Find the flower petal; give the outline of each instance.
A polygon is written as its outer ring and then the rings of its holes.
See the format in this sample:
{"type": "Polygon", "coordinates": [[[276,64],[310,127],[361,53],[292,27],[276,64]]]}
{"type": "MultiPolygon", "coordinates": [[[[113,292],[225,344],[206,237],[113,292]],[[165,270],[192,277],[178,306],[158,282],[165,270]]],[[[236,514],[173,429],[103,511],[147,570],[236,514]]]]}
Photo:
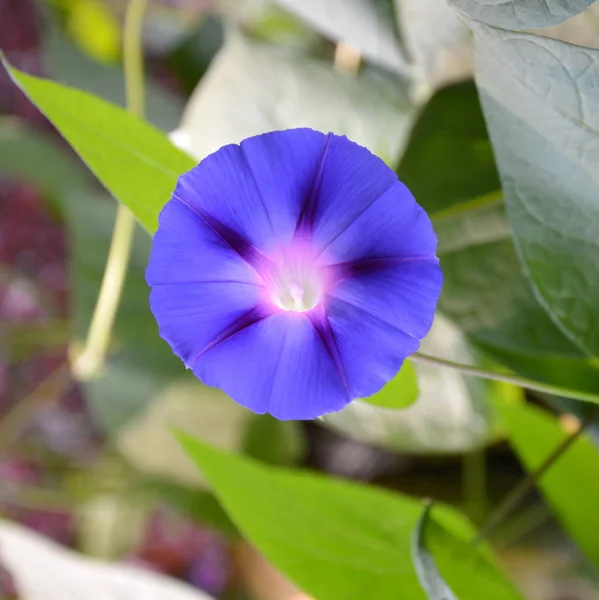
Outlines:
{"type": "Polygon", "coordinates": [[[420,340],[431,327],[442,280],[442,274],[436,258],[402,263],[362,272],[339,283],[326,300],[326,313],[352,396],[359,398],[373,395],[398,372],[404,360],[419,348],[420,340]]]}
{"type": "Polygon", "coordinates": [[[317,248],[323,249],[327,246],[375,201],[389,190],[398,180],[396,174],[379,158],[374,155],[367,149],[349,140],[345,137],[329,134],[327,147],[315,186],[316,205],[312,208],[313,218],[313,238],[317,248]]]}
{"type": "Polygon", "coordinates": [[[437,259],[433,257],[399,264],[358,274],[339,283],[329,294],[332,299],[338,299],[367,313],[394,328],[419,340],[426,335],[432,324],[435,310],[442,283],[442,273],[437,259]]]}
{"type": "Polygon", "coordinates": [[[405,358],[418,349],[420,341],[380,319],[363,309],[336,298],[332,298],[327,306],[327,314],[331,330],[333,335],[353,398],[365,398],[377,392],[398,373],[405,358]]]}
{"type": "Polygon", "coordinates": [[[165,284],[152,288],[150,295],[150,304],[159,326],[160,334],[171,346],[176,355],[180,357],[188,367],[198,356],[223,339],[267,316],[267,311],[262,306],[264,290],[261,286],[251,283],[223,281],[209,281],[211,282],[165,284]]]}
{"type": "Polygon", "coordinates": [[[313,188],[324,153],[327,137],[323,133],[308,129],[295,129],[282,132],[273,132],[249,138],[241,142],[241,148],[261,195],[262,200],[275,230],[278,241],[284,243],[289,241],[295,231],[299,216],[313,188]]]}
{"type": "Polygon", "coordinates": [[[260,414],[267,412],[280,419],[312,419],[325,413],[339,410],[349,403],[351,399],[339,375],[336,365],[323,345],[317,332],[309,320],[302,314],[291,312],[281,312],[259,322],[216,346],[198,358],[192,366],[194,372],[205,384],[221,388],[239,403],[260,414]]]}
{"type": "Polygon", "coordinates": [[[428,215],[416,202],[413,196],[403,183],[397,182],[363,211],[348,227],[337,235],[324,250],[327,258],[336,262],[358,260],[373,258],[434,256],[437,248],[437,238],[428,215]]]}
{"type": "Polygon", "coordinates": [[[258,281],[255,271],[203,220],[188,207],[177,200],[173,199],[166,204],[159,217],[159,228],[155,235],[146,275],[147,285],[154,286],[166,284],[208,281],[225,281],[230,280],[250,283],[258,281]]]}
{"type": "Polygon", "coordinates": [[[305,197],[309,194],[322,156],[326,138],[324,134],[308,129],[298,129],[281,132],[275,132],[246,139],[239,145],[228,145],[207,157],[196,167],[181,177],[174,195],[206,217],[213,219],[240,235],[259,250],[268,251],[277,243],[287,241],[293,232],[305,197]]]}

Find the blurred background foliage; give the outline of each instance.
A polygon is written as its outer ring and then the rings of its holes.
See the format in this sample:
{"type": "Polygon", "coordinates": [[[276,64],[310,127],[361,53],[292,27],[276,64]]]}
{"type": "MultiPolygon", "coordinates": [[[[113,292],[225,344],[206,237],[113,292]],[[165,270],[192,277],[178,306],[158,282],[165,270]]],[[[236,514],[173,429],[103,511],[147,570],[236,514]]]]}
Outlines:
{"type": "MultiPolygon", "coordinates": [[[[360,401],[315,423],[279,422],[267,416],[255,416],[189,375],[159,336],[148,306],[144,272],[151,240],[139,226],[108,360],[102,375],[81,385],[68,375],[68,355],[83,342],[100,285],[115,215],[115,203],[50,125],[2,72],[0,81],[0,513],[92,556],[129,561],[181,578],[219,598],[289,599],[295,591],[239,539],[235,528],[170,433],[179,426],[218,447],[241,451],[269,464],[307,467],[455,504],[479,525],[526,470],[533,470],[589,410],[587,405],[480,379],[427,364],[408,366],[370,402],[360,401]]],[[[514,247],[494,155],[473,78],[472,35],[454,9],[437,0],[153,0],[142,31],[148,76],[146,82],[147,118],[199,160],[225,144],[269,130],[303,126],[344,134],[372,150],[394,168],[431,216],[437,233],[445,282],[435,325],[421,348],[428,353],[462,363],[512,371],[535,380],[588,392],[599,391],[599,363],[562,331],[538,301],[514,247]]],[[[527,500],[494,534],[503,562],[531,599],[599,598],[598,580],[588,561],[597,563],[599,519],[594,507],[599,470],[595,430],[593,425],[527,500]]],[[[125,105],[121,43],[125,3],[121,0],[0,0],[0,47],[14,66],[125,105]]],[[[535,33],[599,49],[599,6],[596,2],[570,20],[535,33]]]]}

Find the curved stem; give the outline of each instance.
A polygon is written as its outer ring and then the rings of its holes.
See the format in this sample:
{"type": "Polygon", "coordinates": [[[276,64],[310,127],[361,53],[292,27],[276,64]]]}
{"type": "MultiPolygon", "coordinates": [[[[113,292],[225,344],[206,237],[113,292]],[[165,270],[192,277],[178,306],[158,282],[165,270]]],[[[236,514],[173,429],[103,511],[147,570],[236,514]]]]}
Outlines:
{"type": "Polygon", "coordinates": [[[497,381],[513,384],[524,388],[542,393],[550,394],[599,404],[599,394],[589,392],[574,390],[565,387],[539,382],[526,378],[515,375],[496,372],[448,360],[423,353],[417,352],[409,356],[412,360],[449,368],[460,371],[464,374],[497,381]]]}
{"type": "MultiPolygon", "coordinates": [[[[126,207],[118,205],[117,213],[112,238],[102,283],[83,350],[75,359],[72,367],[74,375],[81,380],[90,379],[100,372],[104,364],[109,347],[112,329],[120,301],[129,262],[135,227],[134,217],[126,207]]],[[[144,79],[142,42],[141,38],[143,20],[148,0],[130,0],[126,13],[124,33],[124,64],[127,104],[128,111],[141,118],[144,113],[144,79]]]]}

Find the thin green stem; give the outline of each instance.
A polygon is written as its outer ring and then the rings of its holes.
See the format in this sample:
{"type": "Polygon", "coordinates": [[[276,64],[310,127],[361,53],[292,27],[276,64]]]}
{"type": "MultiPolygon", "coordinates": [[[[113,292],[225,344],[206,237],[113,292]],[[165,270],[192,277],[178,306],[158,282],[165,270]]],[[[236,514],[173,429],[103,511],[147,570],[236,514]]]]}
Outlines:
{"type": "MultiPolygon", "coordinates": [[[[82,380],[90,379],[99,373],[104,365],[109,346],[114,322],[120,301],[128,267],[135,228],[134,217],[126,207],[119,205],[117,211],[113,234],[103,278],[84,348],[73,362],[73,371],[76,377],[82,380]]],[[[125,17],[124,40],[124,67],[128,110],[140,118],[144,113],[144,76],[142,42],[142,31],[143,19],[147,5],[147,0],[130,0],[125,17]]]]}
{"type": "Polygon", "coordinates": [[[542,463],[507,494],[480,530],[477,536],[473,541],[473,545],[478,545],[488,538],[491,533],[512,513],[547,472],[558,460],[580,437],[586,430],[599,416],[599,408],[587,416],[580,426],[578,430],[566,437],[542,463]]]}
{"type": "Polygon", "coordinates": [[[564,387],[540,382],[515,375],[491,371],[437,357],[423,353],[417,352],[410,356],[411,360],[427,363],[458,370],[464,374],[497,381],[508,383],[519,386],[523,388],[547,394],[555,395],[599,404],[599,394],[571,389],[564,387]]]}

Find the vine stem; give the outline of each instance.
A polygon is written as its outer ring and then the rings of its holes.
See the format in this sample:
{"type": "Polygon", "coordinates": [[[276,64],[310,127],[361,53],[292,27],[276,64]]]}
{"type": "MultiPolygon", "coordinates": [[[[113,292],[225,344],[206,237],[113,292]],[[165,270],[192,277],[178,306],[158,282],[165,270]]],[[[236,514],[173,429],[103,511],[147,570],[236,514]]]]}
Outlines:
{"type": "Polygon", "coordinates": [[[526,496],[547,472],[558,460],[580,437],[599,415],[599,408],[590,413],[582,422],[578,430],[566,437],[542,463],[507,494],[483,526],[472,543],[477,545],[485,541],[494,530],[500,524],[516,509],[526,496]]]}
{"type": "MultiPolygon", "coordinates": [[[[119,204],[117,211],[113,233],[103,278],[85,344],[81,352],[75,355],[72,366],[73,375],[80,380],[90,380],[99,373],[104,365],[110,342],[114,322],[122,293],[130,257],[135,228],[134,217],[127,208],[119,204]]],[[[123,48],[127,108],[133,114],[142,118],[145,112],[144,101],[144,76],[142,42],[142,28],[144,15],[147,7],[147,0],[129,0],[125,20],[123,48]]]]}
{"type": "Polygon", "coordinates": [[[571,389],[560,386],[539,382],[526,378],[515,375],[491,371],[441,358],[419,352],[416,352],[409,357],[414,361],[432,364],[438,366],[450,368],[461,372],[466,375],[470,375],[486,379],[509,383],[524,388],[542,393],[560,396],[599,404],[599,394],[571,389]]]}

